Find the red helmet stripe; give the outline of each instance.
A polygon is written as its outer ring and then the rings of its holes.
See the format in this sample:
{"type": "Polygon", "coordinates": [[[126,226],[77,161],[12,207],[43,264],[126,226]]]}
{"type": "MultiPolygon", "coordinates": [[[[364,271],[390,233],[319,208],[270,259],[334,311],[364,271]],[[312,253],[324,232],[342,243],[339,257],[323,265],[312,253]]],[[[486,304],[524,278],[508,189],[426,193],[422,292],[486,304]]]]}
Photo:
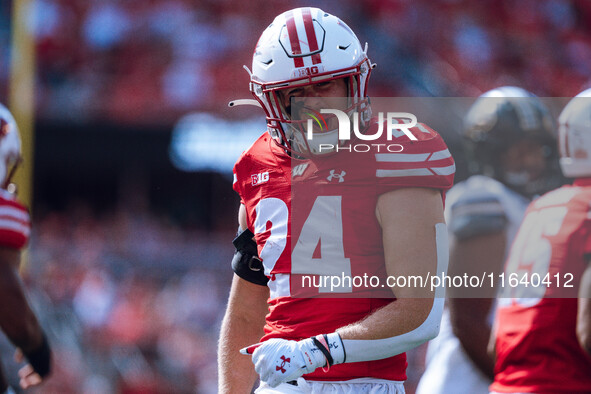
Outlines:
{"type": "MultiPolygon", "coordinates": [[[[301,49],[299,39],[295,22],[293,12],[289,12],[286,16],[286,25],[293,55],[301,55],[301,49]]],[[[294,57],[294,63],[295,67],[304,67],[304,63],[303,58],[299,57],[294,57]]]]}
{"type": "MultiPolygon", "coordinates": [[[[311,53],[319,49],[317,39],[315,32],[312,18],[311,13],[309,8],[304,8],[302,11],[303,20],[309,47],[311,53]]],[[[321,62],[321,57],[320,52],[316,54],[312,55],[312,60],[313,64],[317,64],[321,62]]]]}

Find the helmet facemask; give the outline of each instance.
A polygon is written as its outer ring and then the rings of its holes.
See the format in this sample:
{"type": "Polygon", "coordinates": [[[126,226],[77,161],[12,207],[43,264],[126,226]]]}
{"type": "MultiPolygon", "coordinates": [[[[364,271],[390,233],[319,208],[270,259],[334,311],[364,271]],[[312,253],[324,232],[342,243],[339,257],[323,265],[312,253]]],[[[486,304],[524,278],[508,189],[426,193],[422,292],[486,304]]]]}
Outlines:
{"type": "MultiPolygon", "coordinates": [[[[366,57],[360,64],[351,69],[317,75],[313,77],[302,78],[275,84],[260,84],[256,82],[251,82],[251,88],[254,96],[266,112],[268,131],[275,141],[288,151],[304,157],[334,153],[329,150],[319,151],[318,144],[330,144],[334,146],[343,146],[350,141],[338,140],[338,125],[336,116],[332,114],[320,114],[321,109],[336,109],[345,112],[352,122],[355,112],[359,114],[359,128],[365,128],[368,124],[371,117],[371,110],[368,97],[361,96],[361,92],[365,92],[368,78],[371,71],[371,64],[366,57]],[[285,94],[295,89],[305,89],[310,86],[328,83],[340,79],[344,80],[346,88],[346,104],[330,105],[323,108],[306,104],[308,98],[304,96],[294,97],[287,103],[285,94]],[[315,130],[318,123],[327,126],[319,132],[315,131],[311,140],[307,138],[308,134],[308,123],[312,119],[315,130]]],[[[334,100],[339,98],[326,96],[326,101],[334,100]]]]}
{"type": "Polygon", "coordinates": [[[501,87],[490,91],[481,96],[472,106],[464,119],[465,125],[464,131],[465,143],[472,171],[494,178],[521,194],[530,197],[541,194],[550,189],[558,186],[562,181],[559,173],[555,137],[555,122],[549,111],[539,98],[521,88],[509,87],[501,87]],[[533,164],[544,162],[544,168],[533,164]]]}
{"type": "Polygon", "coordinates": [[[512,146],[499,153],[498,157],[499,163],[499,180],[514,190],[526,196],[531,197],[542,194],[550,189],[557,187],[560,180],[558,176],[557,165],[557,156],[554,147],[555,141],[529,137],[525,137],[520,140],[513,141],[512,146]]]}

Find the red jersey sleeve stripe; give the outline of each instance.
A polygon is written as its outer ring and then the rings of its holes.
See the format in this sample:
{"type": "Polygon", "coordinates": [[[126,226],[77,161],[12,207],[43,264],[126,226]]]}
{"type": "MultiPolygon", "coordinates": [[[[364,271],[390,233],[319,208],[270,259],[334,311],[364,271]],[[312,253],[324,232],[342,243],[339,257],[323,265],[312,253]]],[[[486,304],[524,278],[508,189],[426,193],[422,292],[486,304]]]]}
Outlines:
{"type": "Polygon", "coordinates": [[[398,169],[376,169],[376,175],[378,178],[389,177],[397,177],[420,176],[428,176],[445,175],[443,176],[451,175],[455,173],[455,164],[451,164],[453,165],[442,167],[430,167],[420,168],[398,169]]]}
{"type": "Polygon", "coordinates": [[[448,175],[454,174],[456,169],[455,163],[451,165],[444,167],[431,167],[430,169],[436,173],[436,174],[441,175],[447,176],[448,175]]]}
{"type": "Polygon", "coordinates": [[[28,237],[30,233],[30,227],[28,226],[13,220],[0,219],[0,230],[7,230],[22,234],[28,237]]]}
{"type": "Polygon", "coordinates": [[[415,169],[392,170],[377,169],[376,174],[377,178],[390,177],[401,177],[424,176],[430,176],[435,175],[426,168],[413,168],[415,169]]]}
{"type": "Polygon", "coordinates": [[[15,219],[24,222],[28,222],[29,220],[29,214],[25,211],[21,209],[15,207],[9,206],[0,206],[0,217],[14,218],[15,219]]]}
{"type": "Polygon", "coordinates": [[[30,224],[29,221],[24,221],[16,219],[9,217],[4,216],[0,216],[0,222],[12,222],[25,227],[30,228],[30,224]]]}
{"type": "Polygon", "coordinates": [[[433,153],[429,159],[429,161],[441,160],[451,158],[452,156],[450,151],[448,150],[450,149],[445,149],[433,153]]]}
{"type": "Polygon", "coordinates": [[[428,153],[405,154],[399,153],[379,153],[375,155],[377,162],[419,162],[426,161],[430,154],[428,153]]]}
{"type": "Polygon", "coordinates": [[[430,161],[443,160],[451,157],[450,150],[446,149],[431,153],[412,153],[408,154],[398,153],[379,153],[375,155],[377,162],[417,162],[430,161]]]}

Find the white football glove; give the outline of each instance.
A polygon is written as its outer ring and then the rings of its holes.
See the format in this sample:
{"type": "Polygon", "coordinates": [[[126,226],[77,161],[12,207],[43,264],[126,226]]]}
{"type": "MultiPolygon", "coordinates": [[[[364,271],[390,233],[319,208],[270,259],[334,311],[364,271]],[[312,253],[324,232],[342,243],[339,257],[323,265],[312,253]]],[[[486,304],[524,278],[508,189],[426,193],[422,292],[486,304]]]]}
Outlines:
{"type": "MultiPolygon", "coordinates": [[[[329,364],[327,357],[317,345],[323,346],[326,351],[328,346],[324,346],[316,339],[310,338],[299,341],[280,339],[275,338],[266,341],[255,350],[252,357],[256,372],[260,375],[260,379],[270,386],[275,387],[282,383],[295,380],[305,374],[313,372],[318,368],[329,364]]],[[[332,365],[344,362],[345,356],[341,339],[337,333],[327,335],[325,343],[330,347],[329,356],[332,365]]]]}

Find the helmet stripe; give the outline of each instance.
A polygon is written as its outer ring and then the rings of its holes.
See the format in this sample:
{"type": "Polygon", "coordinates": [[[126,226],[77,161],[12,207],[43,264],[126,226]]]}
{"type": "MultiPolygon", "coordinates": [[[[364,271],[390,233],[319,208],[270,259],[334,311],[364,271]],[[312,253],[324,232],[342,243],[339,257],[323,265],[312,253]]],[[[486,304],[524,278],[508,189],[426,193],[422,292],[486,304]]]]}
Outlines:
{"type": "MultiPolygon", "coordinates": [[[[310,8],[303,8],[302,13],[303,19],[310,52],[314,52],[319,49],[316,35],[311,14],[310,8]]],[[[317,54],[312,55],[312,60],[313,64],[317,64],[321,62],[321,57],[320,53],[315,53],[317,54]]]]}
{"type": "MultiPolygon", "coordinates": [[[[301,55],[301,49],[298,35],[293,13],[291,10],[286,16],[286,25],[293,55],[301,55]]],[[[304,67],[304,63],[303,58],[299,57],[294,57],[294,67],[304,67]]]]}

